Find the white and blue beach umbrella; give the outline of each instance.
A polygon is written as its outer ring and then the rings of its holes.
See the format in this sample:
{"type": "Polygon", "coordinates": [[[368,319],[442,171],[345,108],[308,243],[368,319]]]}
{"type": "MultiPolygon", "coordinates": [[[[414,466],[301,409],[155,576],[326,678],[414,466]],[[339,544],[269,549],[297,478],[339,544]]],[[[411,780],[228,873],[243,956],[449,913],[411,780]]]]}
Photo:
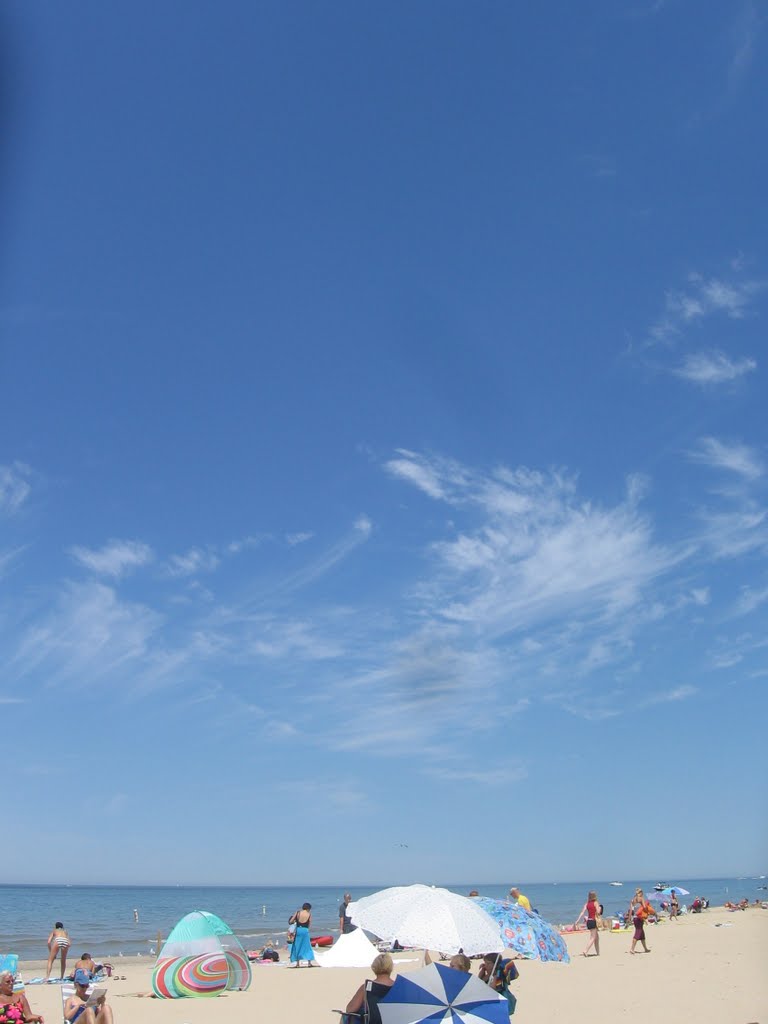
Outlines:
{"type": "Polygon", "coordinates": [[[439,1024],[509,1024],[509,1006],[506,998],[490,988],[475,975],[452,969],[441,964],[433,964],[405,975],[398,975],[388,994],[377,1003],[383,1024],[439,1024]]]}

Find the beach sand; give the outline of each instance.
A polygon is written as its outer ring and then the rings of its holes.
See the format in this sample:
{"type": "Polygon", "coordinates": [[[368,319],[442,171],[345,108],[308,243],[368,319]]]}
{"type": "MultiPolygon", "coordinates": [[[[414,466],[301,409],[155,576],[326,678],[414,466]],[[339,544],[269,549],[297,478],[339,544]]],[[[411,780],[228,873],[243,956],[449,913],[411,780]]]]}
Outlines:
{"type": "MultiPolygon", "coordinates": [[[[646,927],[651,953],[628,955],[631,932],[601,933],[601,956],[585,959],[580,955],[587,942],[585,932],[566,937],[573,962],[567,965],[519,961],[520,977],[512,986],[519,1003],[513,1020],[519,1024],[546,1024],[556,1021],[590,1024],[639,1024],[695,1021],[699,1024],[768,1024],[768,971],[764,968],[768,946],[768,911],[754,908],[734,914],[718,909],[646,927]]],[[[234,992],[212,999],[163,1001],[138,995],[151,992],[152,959],[124,958],[115,961],[117,972],[127,980],[110,979],[106,984],[117,1024],[211,1024],[252,1021],[280,1024],[331,1024],[340,1020],[331,1010],[343,1007],[362,980],[371,975],[363,969],[321,968],[296,970],[285,966],[254,965],[252,986],[246,993],[234,992]]],[[[28,986],[27,993],[33,1012],[44,1013],[47,1024],[61,1022],[61,999],[58,985],[28,986]]],[[[27,979],[40,974],[44,964],[27,961],[20,965],[27,979]]],[[[403,963],[402,973],[419,968],[420,963],[403,963]]]]}

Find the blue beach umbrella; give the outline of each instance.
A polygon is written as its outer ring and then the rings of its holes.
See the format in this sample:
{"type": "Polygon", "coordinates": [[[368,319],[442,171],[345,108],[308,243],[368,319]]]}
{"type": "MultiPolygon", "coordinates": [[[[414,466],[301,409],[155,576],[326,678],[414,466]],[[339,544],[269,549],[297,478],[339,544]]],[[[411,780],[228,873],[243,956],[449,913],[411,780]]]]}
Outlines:
{"type": "Polygon", "coordinates": [[[679,886],[671,886],[663,888],[660,892],[661,895],[669,897],[674,893],[679,896],[685,896],[690,895],[689,891],[679,886]]]}
{"type": "Polygon", "coordinates": [[[538,959],[542,961],[571,962],[565,941],[554,926],[535,913],[526,910],[514,902],[484,897],[475,897],[474,900],[496,921],[505,947],[513,950],[527,959],[538,959]]]}
{"type": "Polygon", "coordinates": [[[398,975],[389,992],[377,1003],[383,1024],[464,1024],[509,1024],[509,1006],[506,998],[487,986],[477,976],[450,968],[441,964],[432,964],[405,975],[398,975]]]}

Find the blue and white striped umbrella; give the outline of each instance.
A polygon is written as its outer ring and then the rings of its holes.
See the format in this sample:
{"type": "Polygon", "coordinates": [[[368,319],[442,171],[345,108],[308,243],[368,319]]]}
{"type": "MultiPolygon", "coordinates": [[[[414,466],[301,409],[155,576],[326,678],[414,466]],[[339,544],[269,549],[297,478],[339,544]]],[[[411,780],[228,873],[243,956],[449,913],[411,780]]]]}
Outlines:
{"type": "Polygon", "coordinates": [[[509,1007],[506,997],[496,992],[474,975],[449,968],[441,964],[432,964],[422,969],[397,976],[388,994],[377,1002],[383,1024],[503,1024],[509,1024],[509,1007]]]}

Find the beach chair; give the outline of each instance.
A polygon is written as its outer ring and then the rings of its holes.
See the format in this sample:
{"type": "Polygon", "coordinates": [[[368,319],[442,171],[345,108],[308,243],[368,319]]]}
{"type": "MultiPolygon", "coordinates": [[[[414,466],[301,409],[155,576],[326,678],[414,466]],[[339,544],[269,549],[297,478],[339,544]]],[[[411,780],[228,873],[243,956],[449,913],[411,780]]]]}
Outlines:
{"type": "Polygon", "coordinates": [[[21,973],[18,969],[18,962],[19,958],[17,954],[8,953],[6,954],[0,954],[0,972],[9,971],[13,973],[14,977],[14,985],[13,989],[14,993],[25,991],[25,985],[23,977],[21,973]]]}
{"type": "Polygon", "coordinates": [[[370,978],[365,984],[364,1004],[362,1010],[352,1013],[346,1011],[338,1010],[331,1011],[341,1015],[340,1024],[381,1024],[381,1017],[378,1006],[378,997],[373,993],[372,988],[373,982],[370,978]]]}
{"type": "MultiPolygon", "coordinates": [[[[64,1009],[69,998],[75,994],[75,985],[71,982],[66,982],[61,985],[62,1013],[62,1019],[65,1024],[69,1024],[68,1020],[64,1015],[64,1009]]],[[[86,993],[88,998],[92,995],[94,988],[100,987],[92,982],[88,987],[86,993]]]]}

